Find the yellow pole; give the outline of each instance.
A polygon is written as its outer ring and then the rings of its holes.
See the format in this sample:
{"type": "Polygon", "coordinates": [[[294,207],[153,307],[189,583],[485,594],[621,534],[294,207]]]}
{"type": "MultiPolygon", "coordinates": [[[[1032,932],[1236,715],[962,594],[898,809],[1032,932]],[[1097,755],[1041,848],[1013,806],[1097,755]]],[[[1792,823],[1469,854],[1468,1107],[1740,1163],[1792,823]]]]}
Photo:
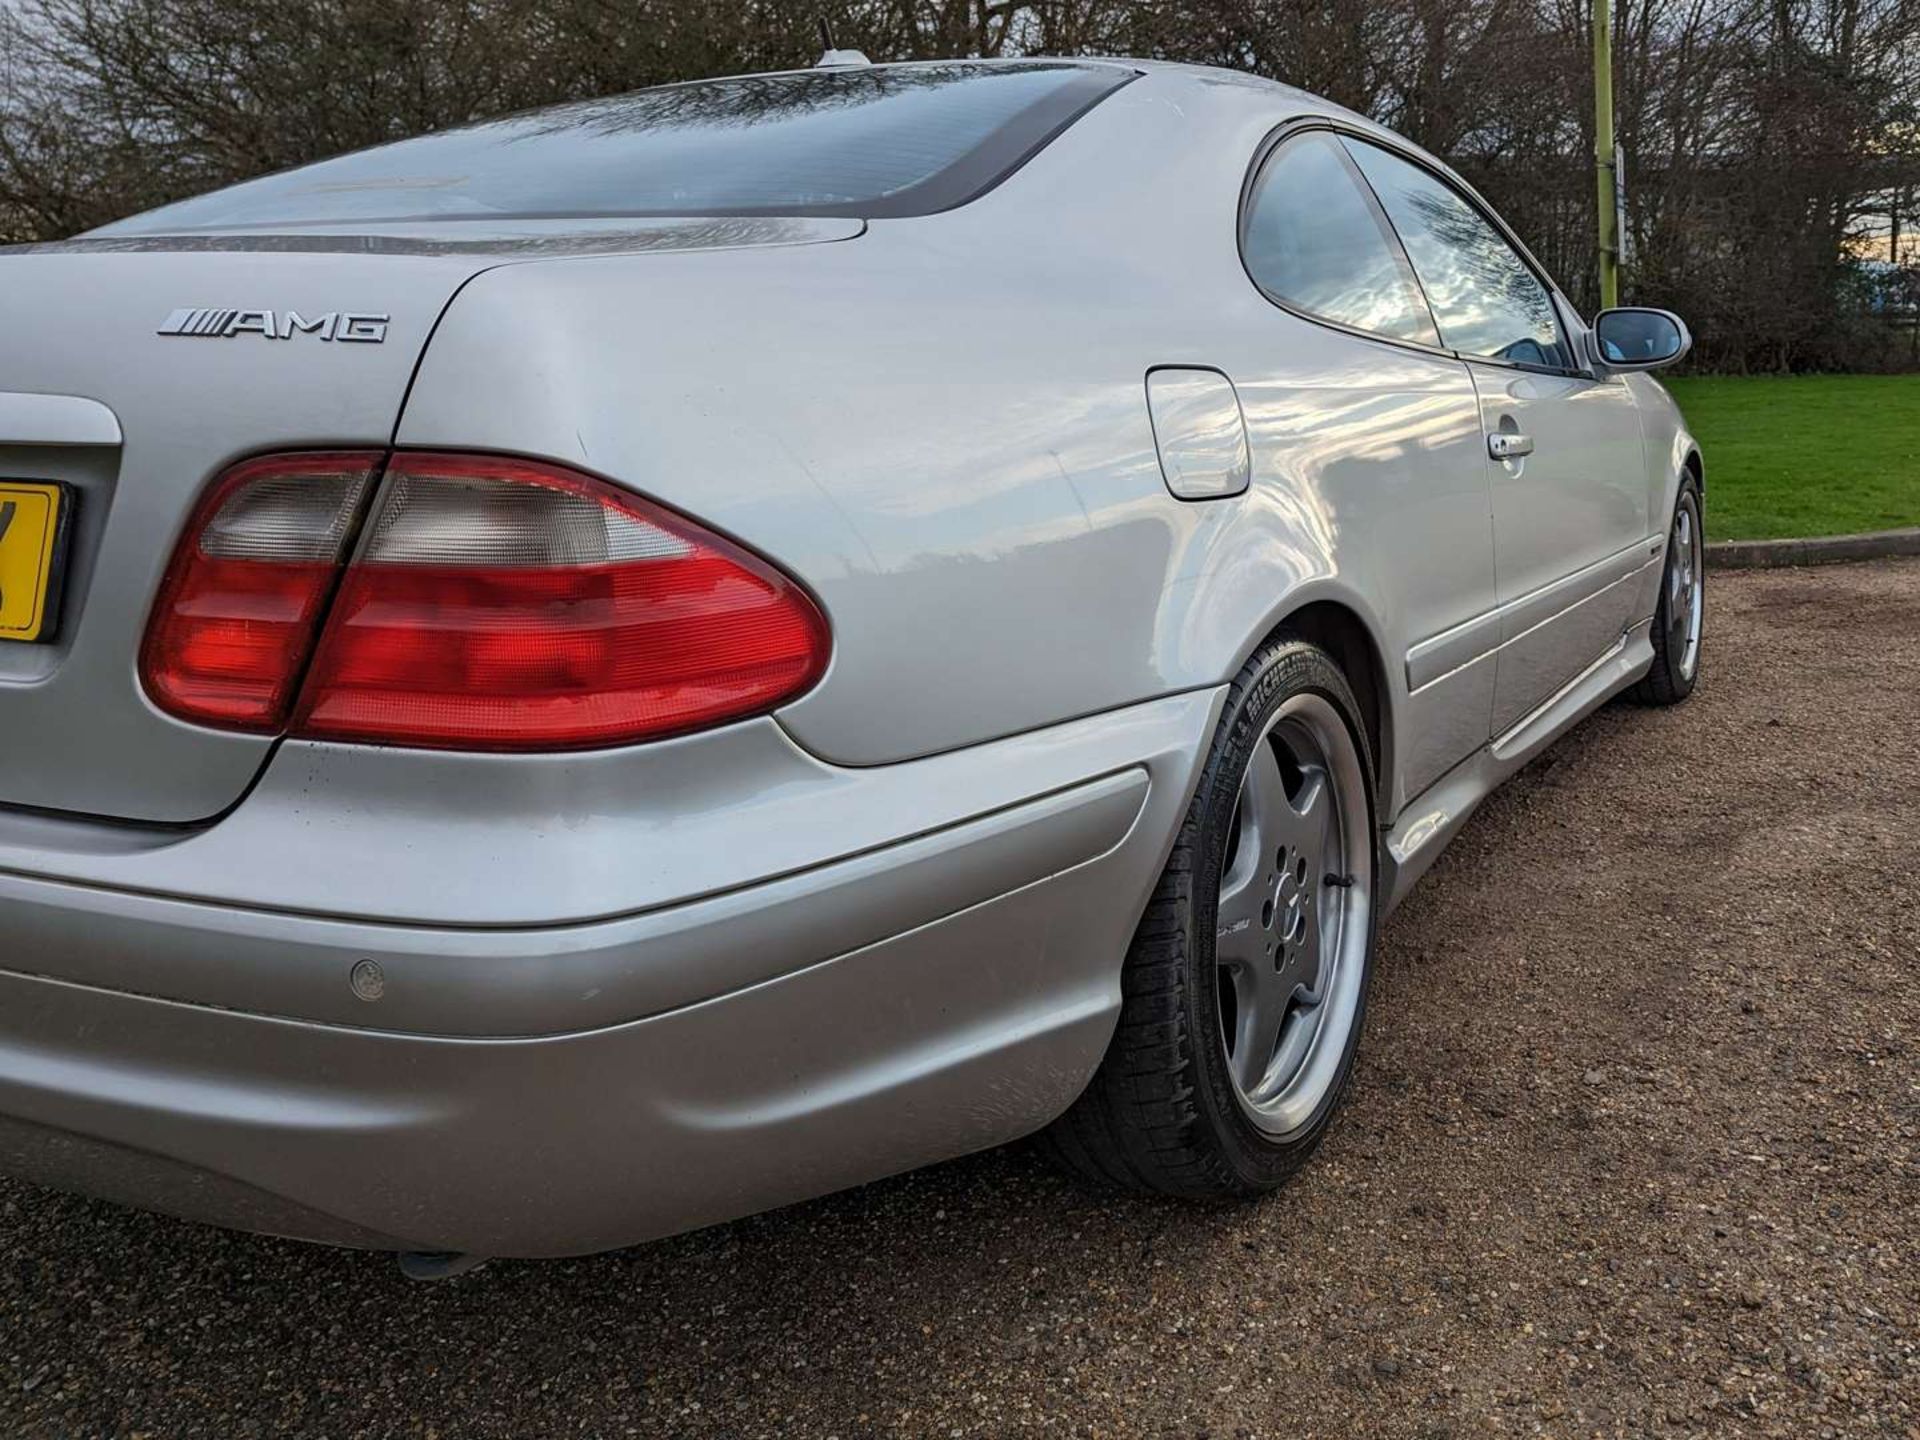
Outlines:
{"type": "Polygon", "coordinates": [[[1616,203],[1615,151],[1611,61],[1611,0],[1594,0],[1593,31],[1599,282],[1602,309],[1618,305],[1618,218],[1616,203]]]}

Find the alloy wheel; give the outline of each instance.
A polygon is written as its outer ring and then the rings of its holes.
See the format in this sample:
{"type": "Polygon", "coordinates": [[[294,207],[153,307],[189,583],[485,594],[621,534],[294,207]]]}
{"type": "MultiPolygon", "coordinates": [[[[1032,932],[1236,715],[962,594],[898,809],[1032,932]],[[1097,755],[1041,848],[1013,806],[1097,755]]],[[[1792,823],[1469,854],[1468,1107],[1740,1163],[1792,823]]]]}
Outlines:
{"type": "Polygon", "coordinates": [[[1234,1091],[1244,1114],[1260,1129],[1279,1139],[1306,1127],[1338,1079],[1343,1055],[1359,1014],[1374,891],[1373,858],[1362,760],[1344,721],[1328,700],[1308,691],[1289,698],[1270,719],[1242,778],[1217,900],[1215,946],[1221,1039],[1234,1091]]]}
{"type": "Polygon", "coordinates": [[[1698,665],[1704,606],[1703,543],[1696,503],[1691,495],[1685,495],[1676,509],[1667,570],[1668,655],[1677,657],[1673,668],[1683,680],[1691,680],[1698,665]]]}

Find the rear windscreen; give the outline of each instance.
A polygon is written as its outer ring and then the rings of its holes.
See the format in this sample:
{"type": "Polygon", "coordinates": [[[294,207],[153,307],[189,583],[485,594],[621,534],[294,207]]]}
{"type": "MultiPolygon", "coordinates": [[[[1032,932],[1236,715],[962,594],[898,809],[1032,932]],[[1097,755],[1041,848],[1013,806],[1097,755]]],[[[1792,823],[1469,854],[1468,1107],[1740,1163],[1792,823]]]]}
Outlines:
{"type": "Polygon", "coordinates": [[[963,203],[998,182],[1134,73],[1117,67],[1035,62],[992,65],[949,63],[800,72],[689,83],[563,106],[381,146],[242,184],[117,222],[96,234],[155,234],[254,226],[500,218],[753,215],[899,216],[931,213],[963,203]]]}

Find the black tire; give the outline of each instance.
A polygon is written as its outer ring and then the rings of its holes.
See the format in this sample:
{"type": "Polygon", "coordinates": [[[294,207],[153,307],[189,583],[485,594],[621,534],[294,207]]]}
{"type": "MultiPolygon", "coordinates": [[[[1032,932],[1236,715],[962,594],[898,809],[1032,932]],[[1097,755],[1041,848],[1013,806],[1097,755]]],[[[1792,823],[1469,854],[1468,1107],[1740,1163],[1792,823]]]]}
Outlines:
{"type": "Polygon", "coordinates": [[[1373,764],[1358,706],[1344,674],[1324,649],[1283,635],[1258,650],[1234,682],[1192,802],[1124,962],[1122,1010],[1109,1050],[1083,1096],[1049,1129],[1043,1141],[1066,1166],[1089,1180],[1132,1190],[1194,1198],[1246,1197],[1272,1190],[1296,1172],[1321,1142],[1350,1082],[1377,938],[1379,903],[1367,904],[1358,1006],[1334,1082],[1307,1124],[1280,1140],[1251,1124],[1238,1102],[1221,1037],[1215,950],[1216,902],[1243,774],[1273,715],[1292,697],[1310,691],[1330,702],[1344,721],[1361,764],[1368,880],[1376,888],[1380,872],[1373,764]]]}
{"type": "MultiPolygon", "coordinates": [[[[1702,626],[1701,636],[1689,648],[1672,612],[1674,567],[1686,562],[1675,539],[1685,513],[1704,547],[1703,499],[1700,482],[1690,474],[1681,485],[1669,530],[1669,539],[1651,637],[1655,657],[1651,668],[1630,692],[1634,701],[1647,706],[1676,706],[1689,697],[1697,685],[1704,646],[1705,568],[1696,571],[1702,626]]],[[[1693,562],[1703,564],[1704,548],[1693,562]]]]}

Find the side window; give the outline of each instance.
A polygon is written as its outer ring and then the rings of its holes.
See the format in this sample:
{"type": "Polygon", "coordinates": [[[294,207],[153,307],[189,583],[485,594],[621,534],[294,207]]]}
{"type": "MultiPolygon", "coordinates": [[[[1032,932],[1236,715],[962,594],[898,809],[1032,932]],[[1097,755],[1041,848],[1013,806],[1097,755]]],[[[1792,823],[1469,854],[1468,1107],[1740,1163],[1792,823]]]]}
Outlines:
{"type": "Polygon", "coordinates": [[[1242,249],[1248,272],[1268,296],[1312,315],[1375,334],[1436,345],[1440,341],[1399,246],[1333,134],[1317,130],[1279,145],[1261,170],[1243,226],[1242,249]]]}
{"type": "Polygon", "coordinates": [[[1496,229],[1463,198],[1426,171],[1380,148],[1358,141],[1348,141],[1348,149],[1378,197],[1405,246],[1447,346],[1464,353],[1530,366],[1561,369],[1575,368],[1572,353],[1561,332],[1548,291],[1496,229]]]}

